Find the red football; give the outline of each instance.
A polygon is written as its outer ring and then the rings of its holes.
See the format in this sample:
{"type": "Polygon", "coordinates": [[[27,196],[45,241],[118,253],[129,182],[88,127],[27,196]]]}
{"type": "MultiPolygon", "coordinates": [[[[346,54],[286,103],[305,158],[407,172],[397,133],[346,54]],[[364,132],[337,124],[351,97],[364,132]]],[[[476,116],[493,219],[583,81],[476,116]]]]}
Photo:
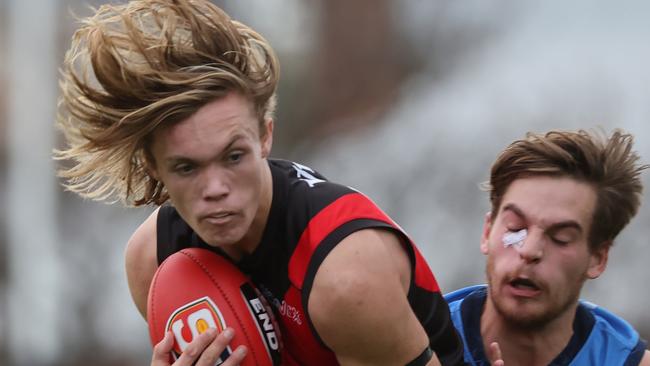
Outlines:
{"type": "Polygon", "coordinates": [[[204,249],[190,248],[180,251],[168,257],[158,268],[153,278],[148,297],[148,321],[151,340],[154,345],[161,341],[167,331],[171,330],[174,335],[173,357],[177,359],[192,339],[211,327],[216,329],[220,332],[227,327],[235,329],[235,335],[229,346],[222,354],[220,364],[239,345],[246,345],[249,351],[242,365],[280,365],[280,344],[279,333],[264,299],[245,275],[234,265],[223,257],[204,249]]]}

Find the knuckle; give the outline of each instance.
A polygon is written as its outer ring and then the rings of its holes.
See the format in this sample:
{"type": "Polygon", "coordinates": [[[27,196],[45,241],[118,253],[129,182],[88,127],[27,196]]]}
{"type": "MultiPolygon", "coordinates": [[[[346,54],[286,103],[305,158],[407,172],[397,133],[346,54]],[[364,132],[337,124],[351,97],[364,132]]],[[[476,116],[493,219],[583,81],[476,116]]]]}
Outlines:
{"type": "Polygon", "coordinates": [[[195,359],[201,355],[205,351],[209,341],[211,337],[211,333],[202,333],[196,339],[191,342],[183,352],[187,357],[191,359],[195,359]]]}
{"type": "Polygon", "coordinates": [[[161,354],[165,353],[165,345],[161,342],[159,343],[158,343],[154,346],[153,351],[154,354],[161,354]]]}
{"type": "Polygon", "coordinates": [[[183,352],[186,356],[193,359],[197,357],[199,353],[199,350],[194,346],[188,346],[183,352]]]}
{"type": "MultiPolygon", "coordinates": [[[[197,366],[207,365],[211,366],[217,361],[230,342],[232,338],[232,334],[225,333],[220,333],[205,349],[202,354],[197,366]]],[[[234,357],[230,356],[227,361],[222,364],[222,366],[227,366],[232,364],[232,358],[234,357]]]]}
{"type": "Polygon", "coordinates": [[[220,346],[224,348],[229,344],[232,339],[233,335],[233,333],[231,329],[227,329],[217,334],[211,345],[212,346],[220,346]]]}
{"type": "Polygon", "coordinates": [[[224,348],[230,343],[230,338],[222,333],[214,340],[213,344],[218,345],[224,348]]]}

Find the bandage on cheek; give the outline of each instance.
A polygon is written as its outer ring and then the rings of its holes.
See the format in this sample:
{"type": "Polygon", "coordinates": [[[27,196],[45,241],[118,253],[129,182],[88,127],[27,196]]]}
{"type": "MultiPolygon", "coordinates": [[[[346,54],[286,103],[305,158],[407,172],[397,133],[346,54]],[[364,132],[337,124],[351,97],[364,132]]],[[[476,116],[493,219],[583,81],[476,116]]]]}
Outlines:
{"type": "Polygon", "coordinates": [[[509,231],[504,234],[502,239],[504,247],[510,247],[514,246],[518,248],[522,247],[527,236],[527,229],[522,229],[515,232],[509,231]]]}

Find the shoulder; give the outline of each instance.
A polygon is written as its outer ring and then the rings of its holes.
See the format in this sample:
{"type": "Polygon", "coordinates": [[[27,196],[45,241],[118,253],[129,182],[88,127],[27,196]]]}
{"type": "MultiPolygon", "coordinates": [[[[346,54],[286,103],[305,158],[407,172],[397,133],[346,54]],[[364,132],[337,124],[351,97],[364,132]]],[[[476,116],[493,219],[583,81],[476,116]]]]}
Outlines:
{"type": "Polygon", "coordinates": [[[470,316],[468,323],[472,323],[471,320],[474,319],[479,318],[483,308],[483,302],[487,293],[487,285],[475,285],[462,288],[451,292],[444,295],[444,299],[448,304],[453,324],[464,340],[465,338],[464,329],[466,325],[465,317],[470,316]],[[464,302],[467,298],[471,299],[468,303],[464,302]],[[462,307],[464,311],[460,311],[462,307]]]}
{"type": "Polygon", "coordinates": [[[149,287],[152,278],[158,266],[156,244],[157,246],[157,222],[158,214],[160,209],[156,209],[136,230],[132,235],[127,244],[125,252],[125,266],[128,284],[134,303],[142,315],[146,318],[146,304],[149,287]]]}
{"type": "Polygon", "coordinates": [[[286,223],[288,232],[297,235],[296,241],[307,232],[311,234],[301,239],[310,241],[310,245],[316,246],[327,236],[336,232],[337,242],[354,232],[369,226],[396,226],[392,220],[366,195],[350,187],[329,181],[309,167],[296,163],[282,160],[278,162],[274,160],[270,162],[274,176],[274,206],[278,206],[273,212],[282,214],[282,221],[286,223]]]}
{"type": "Polygon", "coordinates": [[[129,240],[126,247],[125,256],[127,267],[139,264],[144,259],[155,260],[156,254],[157,224],[157,218],[161,208],[158,208],[134,231],[129,240]]]}
{"type": "Polygon", "coordinates": [[[615,338],[620,343],[629,347],[636,345],[639,338],[637,331],[627,321],[615,314],[602,307],[586,301],[580,301],[580,305],[590,312],[594,316],[595,320],[594,330],[595,330],[604,334],[611,338],[615,338]]]}
{"type": "Polygon", "coordinates": [[[342,364],[344,360],[361,364],[393,364],[406,363],[421,353],[428,343],[427,335],[409,306],[407,295],[410,278],[410,261],[396,233],[378,229],[365,229],[351,234],[341,241],[325,259],[316,273],[308,304],[309,315],[316,330],[320,337],[335,353],[342,364]]]}
{"type": "Polygon", "coordinates": [[[594,324],[587,341],[583,347],[581,354],[587,355],[593,353],[598,354],[601,359],[604,359],[605,364],[614,364],[618,360],[626,360],[624,365],[650,364],[650,360],[646,348],[646,342],[640,338],[638,333],[631,324],[615,314],[601,307],[586,301],[580,301],[580,306],[588,311],[594,318],[594,324]]]}
{"type": "Polygon", "coordinates": [[[314,206],[312,209],[318,210],[341,196],[354,191],[351,188],[331,181],[312,168],[296,162],[275,159],[268,161],[274,176],[274,184],[284,186],[291,198],[290,202],[293,204],[314,206]]]}
{"type": "MultiPolygon", "coordinates": [[[[396,226],[392,220],[368,197],[354,188],[330,181],[310,167],[294,162],[282,160],[271,160],[270,164],[274,177],[274,202],[278,197],[279,205],[286,206],[282,211],[288,219],[288,224],[302,234],[303,230],[317,228],[319,233],[328,234],[337,229],[342,225],[354,220],[366,219],[372,221],[380,221],[386,223],[390,226],[396,226]]],[[[362,223],[343,235],[348,236],[351,232],[367,226],[376,226],[362,223]]]]}
{"type": "Polygon", "coordinates": [[[487,285],[475,285],[473,286],[465,287],[444,295],[445,300],[449,306],[452,322],[464,346],[463,352],[465,360],[471,360],[473,365],[475,361],[482,360],[487,360],[484,350],[480,330],[480,320],[487,295],[487,285]]]}

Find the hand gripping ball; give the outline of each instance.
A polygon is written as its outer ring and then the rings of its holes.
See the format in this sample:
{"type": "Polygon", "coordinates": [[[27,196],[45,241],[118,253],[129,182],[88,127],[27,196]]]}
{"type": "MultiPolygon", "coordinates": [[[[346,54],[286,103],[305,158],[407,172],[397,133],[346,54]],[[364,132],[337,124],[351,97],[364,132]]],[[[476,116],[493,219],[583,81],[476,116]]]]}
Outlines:
{"type": "Polygon", "coordinates": [[[229,326],[235,330],[235,335],[227,349],[223,352],[217,365],[224,361],[236,347],[243,344],[250,350],[241,366],[271,366],[280,364],[280,335],[272,314],[264,298],[245,275],[233,264],[224,257],[204,249],[188,248],[169,256],[158,268],[153,278],[149,291],[147,309],[149,330],[151,341],[154,345],[160,342],[167,331],[172,330],[174,337],[173,358],[177,359],[192,340],[208,328],[216,328],[219,333],[229,326]]]}

